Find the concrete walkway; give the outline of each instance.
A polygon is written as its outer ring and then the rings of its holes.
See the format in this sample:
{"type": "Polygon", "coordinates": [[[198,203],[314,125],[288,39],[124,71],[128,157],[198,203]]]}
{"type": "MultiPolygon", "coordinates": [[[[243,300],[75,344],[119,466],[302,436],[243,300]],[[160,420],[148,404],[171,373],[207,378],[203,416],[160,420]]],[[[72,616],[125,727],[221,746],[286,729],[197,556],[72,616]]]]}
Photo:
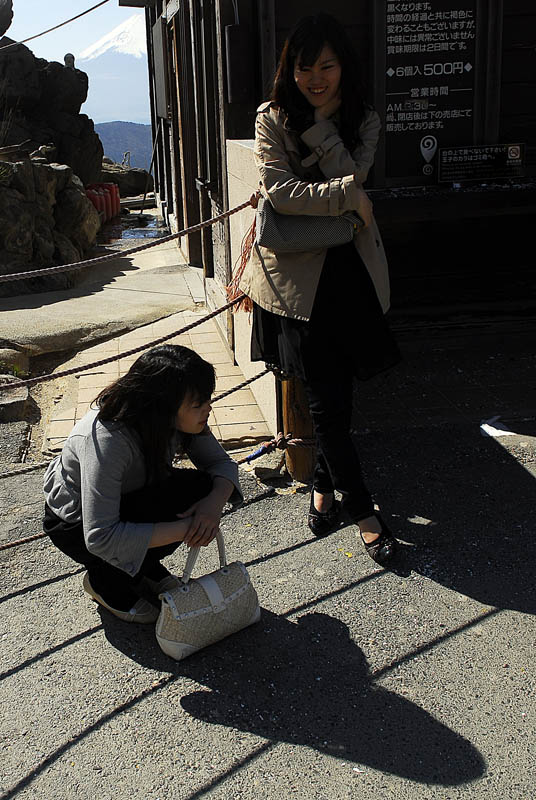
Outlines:
{"type": "MultiPolygon", "coordinates": [[[[209,421],[213,434],[228,448],[240,448],[272,437],[250,389],[244,388],[215,403],[209,421]]],[[[54,412],[47,429],[45,440],[45,450],[53,452],[59,450],[74,424],[87,412],[91,403],[103,388],[127,371],[140,354],[122,357],[111,363],[86,371],[78,377],[77,401],[74,406],[54,412]]],[[[231,389],[245,380],[239,367],[234,364],[228,351],[224,345],[213,320],[208,320],[187,333],[170,339],[168,343],[184,345],[196,351],[205,359],[214,365],[216,373],[216,396],[231,389]]],[[[206,314],[205,308],[194,311],[184,311],[84,350],[80,357],[83,362],[89,363],[128,351],[155,340],[187,325],[206,314]]]]}
{"type": "MultiPolygon", "coordinates": [[[[73,289],[0,298],[0,340],[26,351],[30,356],[82,348],[168,316],[179,311],[194,309],[204,298],[199,272],[186,264],[175,242],[169,242],[129,257],[118,252],[117,257],[105,263],[86,268],[83,279],[73,289]]],[[[131,247],[135,247],[140,241],[132,240],[131,247]]]]}
{"type": "MultiPolygon", "coordinates": [[[[87,270],[87,275],[74,289],[0,299],[0,341],[4,346],[24,350],[30,357],[55,352],[77,352],[76,359],[69,366],[81,366],[134,349],[175,331],[206,315],[201,270],[186,265],[176,242],[167,242],[129,257],[119,251],[116,258],[87,270]]],[[[57,452],[75,423],[85,413],[100,390],[129,369],[137,355],[121,357],[112,363],[85,371],[77,378],[76,397],[67,405],[60,403],[48,421],[43,448],[45,452],[57,452]]],[[[210,421],[213,432],[228,448],[243,448],[272,436],[250,390],[244,389],[216,403],[210,421]]],[[[168,340],[192,348],[214,365],[217,373],[216,396],[243,382],[244,377],[221,337],[213,319],[195,328],[190,333],[168,340]]],[[[121,246],[135,247],[140,240],[122,240],[121,246]]]]}

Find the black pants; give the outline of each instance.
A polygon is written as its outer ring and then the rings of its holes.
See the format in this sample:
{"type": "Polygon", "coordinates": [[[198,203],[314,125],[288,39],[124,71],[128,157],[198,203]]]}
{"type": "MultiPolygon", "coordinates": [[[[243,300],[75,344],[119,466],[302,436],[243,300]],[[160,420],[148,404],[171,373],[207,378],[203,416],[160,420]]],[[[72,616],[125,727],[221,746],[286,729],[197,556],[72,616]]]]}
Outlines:
{"type": "MultiPolygon", "coordinates": [[[[86,567],[92,587],[113,607],[128,610],[138,596],[139,585],[144,576],[156,581],[166,576],[167,571],[160,563],[161,559],[175,551],[181,542],[149,549],[136,576],[131,576],[89,552],[85,544],[82,521],[75,523],[65,523],[45,504],[44,530],[58,549],[74,561],[86,567]]],[[[209,494],[212,488],[212,478],[206,473],[193,469],[174,469],[168,479],[159,483],[122,496],[119,518],[127,522],[168,522],[176,520],[176,514],[187,510],[191,505],[209,494]]]]}
{"type": "Polygon", "coordinates": [[[363,479],[360,461],[350,433],[353,401],[353,385],[352,376],[342,371],[338,374],[329,373],[321,378],[312,377],[305,381],[304,385],[314,426],[317,442],[317,457],[312,486],[321,493],[333,492],[335,488],[343,494],[346,507],[352,517],[356,520],[362,519],[374,513],[374,503],[363,479]]]}

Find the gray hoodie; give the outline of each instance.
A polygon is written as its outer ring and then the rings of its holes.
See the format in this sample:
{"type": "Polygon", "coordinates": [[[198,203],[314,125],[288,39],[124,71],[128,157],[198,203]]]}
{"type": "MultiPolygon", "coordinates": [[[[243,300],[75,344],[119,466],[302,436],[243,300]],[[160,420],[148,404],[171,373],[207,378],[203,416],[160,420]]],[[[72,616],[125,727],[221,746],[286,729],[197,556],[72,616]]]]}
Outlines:
{"type": "MultiPolygon", "coordinates": [[[[74,427],[65,443],[61,454],[54,459],[48,467],[44,479],[44,490],[46,502],[52,511],[63,520],[70,523],[83,521],[84,536],[87,548],[90,552],[131,575],[138,572],[145,557],[154,527],[154,523],[133,523],[119,520],[120,496],[145,486],[145,463],[137,434],[120,423],[97,420],[98,409],[91,409],[74,427]]],[[[201,434],[192,436],[186,454],[196,467],[205,471],[213,477],[222,476],[236,486],[230,502],[239,502],[242,498],[238,477],[238,467],[208,430],[201,434]]],[[[179,434],[170,441],[168,461],[170,465],[179,443],[179,434]]]]}

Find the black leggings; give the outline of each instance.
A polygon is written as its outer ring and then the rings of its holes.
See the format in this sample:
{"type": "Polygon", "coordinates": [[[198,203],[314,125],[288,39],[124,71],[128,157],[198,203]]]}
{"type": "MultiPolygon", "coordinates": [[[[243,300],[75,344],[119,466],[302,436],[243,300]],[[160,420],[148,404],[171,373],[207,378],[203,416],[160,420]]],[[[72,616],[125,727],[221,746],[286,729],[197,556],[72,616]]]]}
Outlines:
{"type": "Polygon", "coordinates": [[[360,461],[351,433],[353,390],[352,375],[342,371],[329,373],[329,366],[326,370],[327,375],[319,379],[315,376],[304,382],[305,389],[314,426],[317,443],[317,457],[312,486],[320,493],[330,493],[336,489],[342,493],[348,511],[353,519],[359,520],[374,514],[374,504],[370,493],[364,482],[360,461]]]}
{"type": "MultiPolygon", "coordinates": [[[[87,568],[92,588],[114,607],[121,608],[136,600],[140,581],[145,577],[158,581],[168,573],[159,561],[174,552],[181,543],[177,542],[149,549],[137,575],[131,576],[89,552],[85,544],[82,521],[71,523],[63,522],[46,504],[43,528],[57,548],[71,559],[87,568]]],[[[193,469],[174,469],[168,479],[122,496],[120,510],[120,519],[131,522],[168,522],[176,520],[176,514],[187,510],[191,505],[209,494],[212,488],[212,478],[206,473],[193,469]]]]}

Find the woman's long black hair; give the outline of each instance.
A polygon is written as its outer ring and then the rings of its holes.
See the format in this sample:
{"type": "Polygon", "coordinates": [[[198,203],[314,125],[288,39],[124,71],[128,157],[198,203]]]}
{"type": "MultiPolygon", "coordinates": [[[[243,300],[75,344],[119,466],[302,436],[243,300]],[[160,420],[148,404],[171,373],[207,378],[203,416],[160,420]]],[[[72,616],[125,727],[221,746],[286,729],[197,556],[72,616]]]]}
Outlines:
{"type": "Polygon", "coordinates": [[[98,418],[103,421],[114,421],[122,423],[135,431],[140,438],[146,466],[146,482],[151,483],[164,477],[167,471],[166,460],[171,437],[175,430],[175,422],[178,409],[187,397],[202,403],[210,399],[215,387],[214,367],[189,348],[177,345],[162,345],[149,350],[137,359],[126,374],[100,392],[96,400],[99,409],[98,418]]]}
{"type": "Polygon", "coordinates": [[[357,53],[344,28],[334,17],[326,13],[320,13],[305,17],[298,21],[290,33],[284,45],[274,81],[271,100],[287,114],[290,127],[301,133],[314,122],[314,110],[296,86],[294,75],[294,67],[298,58],[300,66],[312,66],[317,60],[324,45],[329,44],[338,57],[341,67],[341,103],[339,113],[340,122],[339,127],[341,138],[350,152],[360,143],[359,130],[366,111],[365,95],[361,67],[357,53]]]}

